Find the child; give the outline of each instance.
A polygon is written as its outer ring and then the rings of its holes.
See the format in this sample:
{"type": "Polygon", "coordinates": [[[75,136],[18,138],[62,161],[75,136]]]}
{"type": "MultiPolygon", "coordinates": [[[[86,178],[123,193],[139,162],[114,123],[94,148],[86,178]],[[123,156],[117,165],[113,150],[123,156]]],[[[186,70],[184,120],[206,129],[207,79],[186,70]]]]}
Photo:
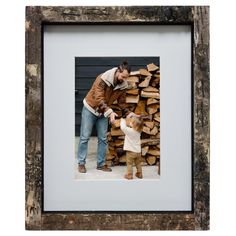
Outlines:
{"type": "Polygon", "coordinates": [[[133,163],[134,161],[137,171],[135,175],[138,178],[143,178],[142,174],[141,161],[141,142],[140,138],[143,126],[143,123],[142,118],[138,117],[134,117],[130,119],[126,119],[126,120],[122,118],[121,121],[120,126],[125,135],[124,148],[124,150],[126,150],[127,173],[124,177],[129,180],[134,178],[133,177],[133,163]]]}

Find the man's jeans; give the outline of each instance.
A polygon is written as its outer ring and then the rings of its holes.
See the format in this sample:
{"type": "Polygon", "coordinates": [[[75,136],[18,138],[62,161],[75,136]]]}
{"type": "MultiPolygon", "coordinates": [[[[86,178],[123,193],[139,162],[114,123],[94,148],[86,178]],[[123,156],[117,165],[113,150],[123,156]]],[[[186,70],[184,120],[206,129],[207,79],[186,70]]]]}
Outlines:
{"type": "Polygon", "coordinates": [[[97,160],[97,166],[100,167],[104,165],[105,165],[105,161],[107,148],[107,136],[108,122],[108,118],[104,117],[103,115],[99,117],[96,116],[92,113],[84,106],[82,110],[81,128],[80,131],[80,140],[78,148],[78,164],[83,165],[86,163],[87,152],[88,146],[88,142],[91,135],[94,124],[96,124],[96,127],[98,139],[97,160]]]}

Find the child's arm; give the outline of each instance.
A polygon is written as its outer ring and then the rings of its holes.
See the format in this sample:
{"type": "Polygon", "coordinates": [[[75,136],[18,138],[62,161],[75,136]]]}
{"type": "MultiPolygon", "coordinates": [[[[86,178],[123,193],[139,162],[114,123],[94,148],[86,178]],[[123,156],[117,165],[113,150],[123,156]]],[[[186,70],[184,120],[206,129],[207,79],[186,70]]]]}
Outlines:
{"type": "Polygon", "coordinates": [[[124,118],[121,118],[120,125],[121,130],[126,134],[127,134],[130,128],[128,126],[127,128],[126,121],[124,118]]]}

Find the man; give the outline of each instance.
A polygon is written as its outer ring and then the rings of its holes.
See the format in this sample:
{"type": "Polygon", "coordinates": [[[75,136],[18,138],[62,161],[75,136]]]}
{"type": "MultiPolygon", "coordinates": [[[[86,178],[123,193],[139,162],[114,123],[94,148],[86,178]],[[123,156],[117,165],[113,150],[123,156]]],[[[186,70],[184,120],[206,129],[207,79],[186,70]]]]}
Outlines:
{"type": "Polygon", "coordinates": [[[131,69],[127,62],[123,62],[122,64],[117,67],[111,69],[98,76],[94,82],[90,90],[83,101],[84,107],[83,105],[81,122],[80,139],[78,150],[78,169],[80,173],[86,173],[86,168],[85,166],[86,162],[88,142],[91,135],[93,126],[96,125],[96,127],[98,138],[97,161],[97,169],[103,171],[109,172],[113,170],[105,165],[105,160],[107,148],[107,140],[108,118],[111,124],[114,122],[117,115],[109,106],[117,99],[118,104],[122,111],[122,115],[126,117],[129,113],[129,117],[136,115],[127,109],[126,100],[126,90],[128,86],[127,79],[129,75],[131,69]]]}

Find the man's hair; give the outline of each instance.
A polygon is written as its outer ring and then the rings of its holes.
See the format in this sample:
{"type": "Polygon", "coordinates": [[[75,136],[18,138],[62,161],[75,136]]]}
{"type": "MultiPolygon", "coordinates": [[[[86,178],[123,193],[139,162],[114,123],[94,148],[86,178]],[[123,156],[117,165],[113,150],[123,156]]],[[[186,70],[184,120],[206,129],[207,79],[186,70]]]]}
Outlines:
{"type": "Polygon", "coordinates": [[[129,74],[131,72],[131,68],[127,61],[125,59],[122,63],[122,64],[119,65],[118,68],[119,71],[122,72],[125,70],[127,70],[129,74]]]}
{"type": "Polygon", "coordinates": [[[132,118],[132,122],[133,126],[132,124],[133,129],[141,133],[143,128],[143,119],[140,117],[134,117],[132,118]]]}

